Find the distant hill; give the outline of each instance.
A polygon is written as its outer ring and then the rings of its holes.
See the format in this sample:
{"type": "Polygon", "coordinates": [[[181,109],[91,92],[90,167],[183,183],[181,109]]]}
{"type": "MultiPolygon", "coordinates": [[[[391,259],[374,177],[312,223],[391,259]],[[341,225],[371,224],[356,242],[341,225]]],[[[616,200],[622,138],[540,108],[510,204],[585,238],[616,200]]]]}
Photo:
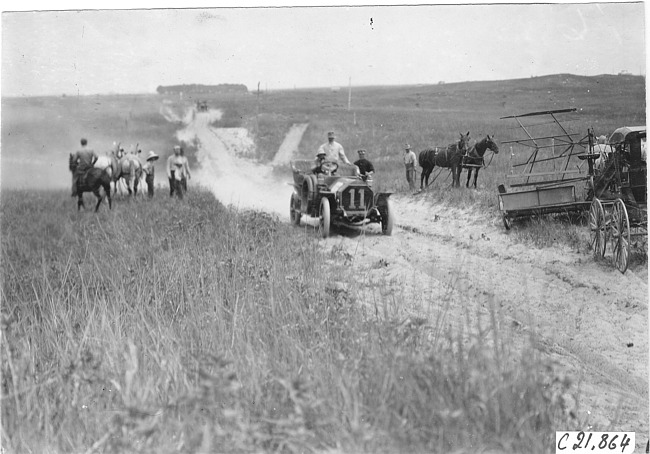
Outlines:
{"type": "Polygon", "coordinates": [[[247,87],[242,84],[223,84],[213,85],[191,84],[181,84],[183,85],[163,86],[158,86],[156,90],[159,94],[181,93],[180,92],[189,94],[192,93],[247,93],[248,91],[247,87]]]}

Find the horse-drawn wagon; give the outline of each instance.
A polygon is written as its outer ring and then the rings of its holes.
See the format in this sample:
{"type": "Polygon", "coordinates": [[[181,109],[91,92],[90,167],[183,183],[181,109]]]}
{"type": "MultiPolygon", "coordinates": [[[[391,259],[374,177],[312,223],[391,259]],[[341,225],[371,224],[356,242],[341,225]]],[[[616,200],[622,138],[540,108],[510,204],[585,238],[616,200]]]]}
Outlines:
{"type": "Polygon", "coordinates": [[[593,160],[589,152],[593,146],[593,131],[588,131],[587,135],[579,140],[574,139],[577,134],[569,133],[557,118],[558,114],[576,112],[575,108],[526,113],[504,117],[501,119],[514,119],[527,137],[503,142],[501,144],[516,144],[528,151],[527,154],[511,148],[511,171],[506,177],[506,183],[498,186],[499,205],[505,228],[510,230],[512,220],[517,218],[556,213],[582,212],[588,210],[590,206],[589,189],[592,183],[593,160]],[[586,159],[588,166],[583,166],[586,159]],[[535,129],[537,134],[533,136],[535,129]]]}
{"type": "Polygon", "coordinates": [[[633,238],[645,237],[635,243],[647,248],[647,183],[646,142],[646,126],[618,128],[610,137],[608,143],[610,152],[604,159],[601,166],[594,168],[593,177],[593,191],[589,214],[590,242],[595,258],[601,258],[605,255],[609,240],[615,266],[623,274],[628,268],[633,238]]]}
{"type": "MultiPolygon", "coordinates": [[[[529,147],[532,151],[525,160],[513,164],[511,173],[505,177],[510,183],[510,191],[502,183],[498,189],[499,206],[506,229],[510,229],[512,219],[535,215],[589,211],[590,244],[595,257],[604,258],[609,241],[615,265],[623,274],[628,268],[633,238],[646,237],[633,243],[647,248],[647,191],[646,126],[623,127],[614,131],[606,144],[596,146],[594,132],[590,128],[583,138],[576,141],[557,119],[556,114],[573,112],[577,109],[563,109],[502,117],[516,120],[520,128],[526,134],[527,138],[503,142],[529,147]],[[557,131],[533,136],[530,131],[536,126],[544,126],[548,130],[551,124],[557,131]],[[530,123],[530,118],[537,118],[536,122],[530,123]],[[543,116],[549,121],[538,121],[543,116]],[[523,172],[515,172],[519,168],[523,168],[523,172]]],[[[511,159],[516,156],[511,150],[511,159]]]]}

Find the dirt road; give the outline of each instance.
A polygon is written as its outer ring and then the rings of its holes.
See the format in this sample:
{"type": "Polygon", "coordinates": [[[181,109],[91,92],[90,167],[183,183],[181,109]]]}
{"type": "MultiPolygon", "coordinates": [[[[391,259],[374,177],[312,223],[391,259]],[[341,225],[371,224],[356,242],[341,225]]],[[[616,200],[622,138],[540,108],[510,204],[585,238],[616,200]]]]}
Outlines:
{"type": "MultiPolygon", "coordinates": [[[[368,290],[389,286],[388,292],[404,291],[410,304],[402,309],[401,317],[424,316],[432,323],[444,316],[444,323],[455,325],[465,320],[465,312],[487,314],[491,303],[500,308],[515,342],[527,342],[533,332],[538,339],[539,348],[551,357],[581,385],[580,418],[603,430],[636,431],[638,444],[647,442],[648,426],[648,297],[647,271],[642,265],[622,275],[609,263],[596,263],[590,255],[559,246],[541,249],[515,243],[502,226],[500,217],[494,213],[480,214],[471,210],[430,205],[420,197],[398,196],[393,199],[398,222],[392,237],[382,237],[376,229],[357,236],[334,236],[326,241],[334,251],[346,251],[347,259],[361,285],[359,295],[373,295],[368,290]]],[[[373,298],[380,299],[376,291],[373,298]]]]}
{"type": "Polygon", "coordinates": [[[301,139],[309,125],[308,123],[303,123],[301,124],[293,124],[289,131],[286,135],[284,140],[271,163],[274,166],[288,164],[292,157],[298,150],[301,139]]]}
{"type": "Polygon", "coordinates": [[[288,207],[292,189],[285,180],[280,180],[272,174],[272,167],[259,164],[248,158],[254,148],[254,141],[245,128],[214,128],[210,124],[216,118],[220,118],[221,112],[215,108],[207,112],[197,112],[193,115],[185,115],[185,127],[177,133],[178,139],[189,143],[197,139],[199,146],[197,157],[199,168],[193,171],[193,179],[213,192],[222,203],[241,208],[252,208],[264,210],[288,219],[288,207]]]}
{"type": "MultiPolygon", "coordinates": [[[[532,333],[536,336],[538,348],[555,360],[581,387],[578,419],[601,430],[632,431],[637,432],[637,449],[644,447],[648,436],[648,275],[645,266],[634,267],[622,276],[610,263],[596,263],[590,254],[558,245],[542,249],[516,242],[503,228],[498,213],[480,213],[474,210],[431,205],[421,196],[392,196],[398,221],[392,237],[381,236],[376,225],[359,234],[336,234],[321,242],[332,257],[339,255],[346,270],[354,275],[360,300],[373,304],[389,298],[391,292],[404,293],[409,304],[399,309],[398,317],[421,316],[433,323],[457,325],[463,323],[466,315],[487,314],[491,303],[499,308],[506,326],[504,330],[514,343],[528,342],[532,333]]],[[[200,141],[198,180],[213,190],[223,202],[270,211],[286,220],[291,189],[284,181],[274,181],[269,167],[256,164],[241,157],[238,151],[247,145],[249,139],[245,131],[218,130],[209,126],[211,113],[186,116],[187,126],[178,136],[188,141],[195,137],[200,141]]]]}

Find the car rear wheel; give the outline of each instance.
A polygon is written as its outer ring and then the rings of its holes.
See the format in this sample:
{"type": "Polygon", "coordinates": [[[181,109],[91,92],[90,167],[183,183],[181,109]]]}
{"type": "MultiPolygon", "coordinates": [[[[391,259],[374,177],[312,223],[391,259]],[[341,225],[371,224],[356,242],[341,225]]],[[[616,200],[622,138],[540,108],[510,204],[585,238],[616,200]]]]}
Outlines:
{"type": "Polygon", "coordinates": [[[386,205],[380,209],[381,217],[381,222],[382,234],[389,236],[392,235],[393,228],[394,222],[394,211],[392,207],[392,203],[388,200],[386,200],[386,205]]]}
{"type": "Polygon", "coordinates": [[[297,197],[295,193],[291,195],[290,204],[290,217],[291,223],[295,225],[299,225],[300,223],[301,215],[300,211],[295,209],[297,202],[297,197]]]}
{"type": "Polygon", "coordinates": [[[323,238],[327,238],[329,236],[331,223],[330,212],[330,204],[328,199],[324,197],[321,199],[320,208],[320,223],[319,221],[320,232],[323,238]]]}

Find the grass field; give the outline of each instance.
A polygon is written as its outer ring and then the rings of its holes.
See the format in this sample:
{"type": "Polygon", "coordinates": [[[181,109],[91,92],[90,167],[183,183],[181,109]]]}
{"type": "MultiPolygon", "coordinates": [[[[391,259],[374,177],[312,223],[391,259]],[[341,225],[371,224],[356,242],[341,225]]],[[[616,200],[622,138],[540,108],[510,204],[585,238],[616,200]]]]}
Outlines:
{"type": "MultiPolygon", "coordinates": [[[[264,213],[225,208],[207,191],[192,189],[182,203],[159,192],[153,200],[118,201],[110,212],[104,204],[97,215],[76,211],[68,195],[67,155],[85,135],[100,152],[116,141],[158,151],[163,164],[183,124],[164,118],[161,105],[181,116],[197,99],[174,99],[160,95],[113,95],[92,97],[2,99],[2,237],[2,447],[9,452],[417,452],[552,452],[554,430],[582,427],[567,402],[578,399],[576,388],[541,355],[532,336],[526,346],[511,340],[495,303],[487,321],[472,313],[459,330],[440,328],[439,320],[404,320],[396,315],[409,301],[389,288],[369,304],[359,293],[341,255],[321,252],[311,227],[293,228],[264,213]],[[19,189],[31,180],[47,190],[19,189]]],[[[559,75],[518,80],[423,86],[353,88],[351,111],[347,107],[347,92],[322,89],[274,91],[260,94],[200,96],[224,113],[217,127],[247,127],[255,139],[258,160],[269,163],[292,123],[309,123],[297,157],[310,158],[332,128],[352,159],[357,148],[366,148],[378,171],[377,188],[400,192],[407,191],[401,158],[405,141],[416,149],[451,143],[468,129],[475,140],[494,133],[498,142],[516,138],[514,125],[498,117],[527,111],[579,107],[568,126],[583,136],[589,126],[606,135],[622,125],[645,124],[645,80],[640,77],[559,75]]],[[[435,203],[470,207],[497,215],[496,188],[509,170],[510,149],[505,147],[480,174],[478,190],[451,190],[444,174],[424,197],[435,203]]],[[[535,219],[514,228],[512,239],[544,248],[562,242],[583,249],[576,220],[561,218],[556,222],[535,219]]],[[[277,169],[278,176],[289,180],[288,169],[277,169]]],[[[444,296],[434,304],[444,308],[449,302],[444,296]]]]}
{"type": "Polygon", "coordinates": [[[2,314],[2,446],[10,452],[308,452],[330,449],[351,452],[470,452],[490,448],[514,452],[544,452],[550,449],[554,427],[572,427],[565,403],[571,385],[531,346],[516,347],[501,328],[497,310],[481,327],[468,322],[461,332],[448,331],[427,320],[403,321],[392,316],[405,303],[398,295],[375,301],[374,307],[356,304],[356,289],[340,270],[344,258],[320,253],[311,228],[295,229],[262,213],[228,211],[207,192],[191,191],[184,203],[159,195],[151,201],[122,203],[97,215],[69,210],[64,192],[5,191],[2,200],[2,255],[3,259],[2,314]]]}

